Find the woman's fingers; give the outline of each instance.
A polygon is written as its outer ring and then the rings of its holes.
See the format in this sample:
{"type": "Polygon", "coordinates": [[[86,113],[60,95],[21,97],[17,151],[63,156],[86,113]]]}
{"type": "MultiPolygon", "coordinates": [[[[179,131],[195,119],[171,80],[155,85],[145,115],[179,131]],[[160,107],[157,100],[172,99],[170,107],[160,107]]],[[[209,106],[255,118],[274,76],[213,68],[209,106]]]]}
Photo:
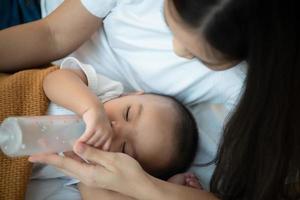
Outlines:
{"type": "Polygon", "coordinates": [[[46,164],[51,163],[55,163],[57,164],[62,162],[62,160],[60,160],[61,156],[59,156],[56,154],[36,154],[31,156],[30,156],[28,160],[31,162],[46,163],[46,164]]]}
{"type": "Polygon", "coordinates": [[[64,152],[64,156],[71,158],[79,162],[85,162],[87,161],[82,159],[82,158],[72,151],[68,151],[70,152],[64,152]]]}
{"type": "Polygon", "coordinates": [[[84,144],[84,143],[79,142],[74,145],[74,151],[78,154],[83,158],[87,160],[101,165],[107,169],[108,170],[112,170],[112,167],[113,169],[115,163],[114,163],[117,159],[116,160],[117,153],[107,152],[89,146],[84,144]]]}
{"type": "Polygon", "coordinates": [[[90,171],[92,166],[85,163],[79,162],[71,158],[60,156],[59,156],[55,154],[42,154],[38,155],[30,156],[29,159],[30,162],[36,162],[43,163],[55,166],[55,167],[63,170],[67,172],[74,177],[80,179],[80,180],[85,179],[86,175],[87,172],[90,171]]]}
{"type": "Polygon", "coordinates": [[[94,165],[87,165],[84,169],[80,168],[74,169],[77,171],[72,171],[65,169],[56,167],[64,173],[79,180],[86,185],[90,186],[91,187],[99,187],[104,188],[107,186],[104,184],[102,184],[102,182],[105,177],[107,170],[106,171],[103,167],[94,165]],[[84,171],[84,172],[82,171],[83,169],[84,171]]]}
{"type": "MultiPolygon", "coordinates": [[[[102,151],[84,144],[84,143],[79,142],[75,144],[74,149],[75,153],[79,154],[80,157],[92,162],[100,165],[109,170],[113,169],[116,164],[115,161],[116,161],[117,153],[107,152],[102,151]]],[[[85,170],[91,166],[85,163],[81,163],[71,158],[59,156],[55,154],[41,154],[37,155],[34,155],[29,157],[29,161],[32,162],[38,162],[52,165],[58,168],[64,169],[69,171],[72,172],[85,173],[85,170]],[[81,168],[80,170],[78,169],[81,168]]]]}
{"type": "Polygon", "coordinates": [[[80,177],[76,174],[61,168],[56,167],[57,169],[61,171],[65,174],[69,176],[77,179],[80,180],[80,177]]]}
{"type": "Polygon", "coordinates": [[[79,162],[74,160],[74,159],[66,157],[60,156],[59,156],[56,154],[40,154],[38,155],[34,155],[29,157],[29,161],[32,162],[36,162],[48,164],[52,165],[56,167],[65,169],[67,165],[68,166],[72,166],[71,168],[75,166],[78,166],[79,162]]]}

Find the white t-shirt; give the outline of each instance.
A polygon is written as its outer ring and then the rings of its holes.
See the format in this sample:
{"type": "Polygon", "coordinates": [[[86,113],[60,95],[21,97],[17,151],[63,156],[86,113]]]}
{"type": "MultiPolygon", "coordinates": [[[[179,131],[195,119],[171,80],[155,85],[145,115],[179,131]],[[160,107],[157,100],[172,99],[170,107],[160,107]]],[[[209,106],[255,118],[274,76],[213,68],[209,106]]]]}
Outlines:
{"type": "MultiPolygon", "coordinates": [[[[30,181],[28,185],[26,196],[26,200],[39,200],[43,199],[54,200],[65,200],[69,199],[76,200],[80,200],[81,196],[77,188],[74,184],[79,182],[77,180],[65,175],[54,167],[47,165],[38,164],[34,164],[30,181]]],[[[84,64],[80,62],[76,59],[72,57],[67,57],[69,58],[64,59],[60,67],[62,69],[81,69],[87,77],[88,83],[88,87],[96,94],[100,101],[105,102],[112,99],[120,96],[124,92],[122,84],[120,82],[114,81],[100,74],[97,74],[93,67],[90,65],[84,64]]],[[[48,109],[48,115],[75,115],[75,113],[56,104],[50,102],[48,109]]]]}
{"type": "MultiPolygon", "coordinates": [[[[80,0],[86,9],[94,15],[103,18],[103,29],[99,30],[77,50],[71,54],[84,63],[87,63],[93,66],[97,72],[114,80],[121,81],[126,91],[131,90],[142,90],[146,92],[151,92],[162,93],[174,96],[192,108],[197,120],[199,126],[200,134],[199,152],[196,161],[198,163],[203,163],[211,161],[215,156],[222,130],[224,117],[227,113],[234,106],[239,95],[244,81],[246,68],[245,63],[241,63],[234,68],[224,71],[217,72],[209,69],[202,63],[196,59],[189,60],[178,56],[174,53],[172,43],[173,36],[165,21],[163,13],[163,0],[80,0]]],[[[207,188],[215,165],[206,167],[193,169],[198,175],[202,184],[207,188]]],[[[43,17],[47,15],[60,4],[63,0],[42,0],[41,4],[43,17]]]]}

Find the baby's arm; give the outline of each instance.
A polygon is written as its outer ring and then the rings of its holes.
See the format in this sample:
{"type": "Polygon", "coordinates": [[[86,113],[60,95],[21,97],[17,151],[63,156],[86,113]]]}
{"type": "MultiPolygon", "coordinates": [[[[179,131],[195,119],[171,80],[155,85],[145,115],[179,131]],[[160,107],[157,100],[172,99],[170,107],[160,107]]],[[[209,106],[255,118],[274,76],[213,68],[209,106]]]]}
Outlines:
{"type": "Polygon", "coordinates": [[[109,121],[104,111],[103,105],[97,97],[87,86],[87,79],[84,73],[80,69],[76,70],[65,69],[61,69],[51,73],[47,75],[43,82],[43,86],[45,94],[51,101],[68,109],[71,110],[83,118],[83,119],[86,124],[86,129],[83,135],[80,139],[80,141],[98,147],[100,147],[105,150],[109,149],[111,141],[112,133],[112,129],[109,121]]]}
{"type": "Polygon", "coordinates": [[[0,31],[0,72],[9,71],[15,71],[23,68],[37,66],[41,64],[45,64],[69,54],[77,48],[93,34],[102,24],[102,20],[89,13],[81,3],[80,0],[66,0],[51,14],[47,17],[43,19],[30,23],[13,27],[0,31]]]}
{"type": "Polygon", "coordinates": [[[71,110],[81,116],[90,108],[96,107],[100,107],[101,102],[98,99],[90,90],[87,86],[87,79],[83,72],[79,69],[77,70],[65,69],[61,69],[53,72],[46,76],[43,82],[43,88],[46,95],[51,101],[64,107],[71,110]]]}

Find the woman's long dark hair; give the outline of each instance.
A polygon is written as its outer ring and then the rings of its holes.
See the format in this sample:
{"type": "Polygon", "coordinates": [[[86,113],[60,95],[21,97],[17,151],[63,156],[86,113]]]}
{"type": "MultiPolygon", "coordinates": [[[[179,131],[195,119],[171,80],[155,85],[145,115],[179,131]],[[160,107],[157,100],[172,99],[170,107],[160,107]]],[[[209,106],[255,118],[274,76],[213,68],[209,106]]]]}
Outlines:
{"type": "Polygon", "coordinates": [[[216,159],[216,168],[211,181],[211,191],[224,200],[267,200],[290,199],[300,199],[300,74],[300,51],[298,14],[299,10],[294,0],[274,0],[270,1],[262,0],[173,0],[175,7],[184,21],[193,27],[200,28],[211,45],[231,59],[245,59],[248,64],[248,72],[245,84],[244,92],[237,107],[233,112],[225,128],[223,138],[216,159]]]}

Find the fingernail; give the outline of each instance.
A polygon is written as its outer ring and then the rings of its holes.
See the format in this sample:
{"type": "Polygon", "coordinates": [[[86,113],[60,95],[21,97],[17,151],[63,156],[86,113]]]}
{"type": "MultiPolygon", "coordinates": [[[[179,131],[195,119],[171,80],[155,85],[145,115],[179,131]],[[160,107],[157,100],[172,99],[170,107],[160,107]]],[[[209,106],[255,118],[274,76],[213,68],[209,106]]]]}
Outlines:
{"type": "Polygon", "coordinates": [[[74,150],[77,154],[81,154],[84,153],[84,152],[86,148],[85,146],[87,145],[84,144],[79,142],[79,144],[78,142],[76,146],[75,144],[75,149],[74,150]]]}
{"type": "Polygon", "coordinates": [[[30,162],[35,162],[35,160],[31,157],[29,157],[28,160],[30,162]]]}
{"type": "Polygon", "coordinates": [[[29,162],[36,163],[40,162],[40,161],[33,157],[29,157],[28,160],[29,162]]]}

